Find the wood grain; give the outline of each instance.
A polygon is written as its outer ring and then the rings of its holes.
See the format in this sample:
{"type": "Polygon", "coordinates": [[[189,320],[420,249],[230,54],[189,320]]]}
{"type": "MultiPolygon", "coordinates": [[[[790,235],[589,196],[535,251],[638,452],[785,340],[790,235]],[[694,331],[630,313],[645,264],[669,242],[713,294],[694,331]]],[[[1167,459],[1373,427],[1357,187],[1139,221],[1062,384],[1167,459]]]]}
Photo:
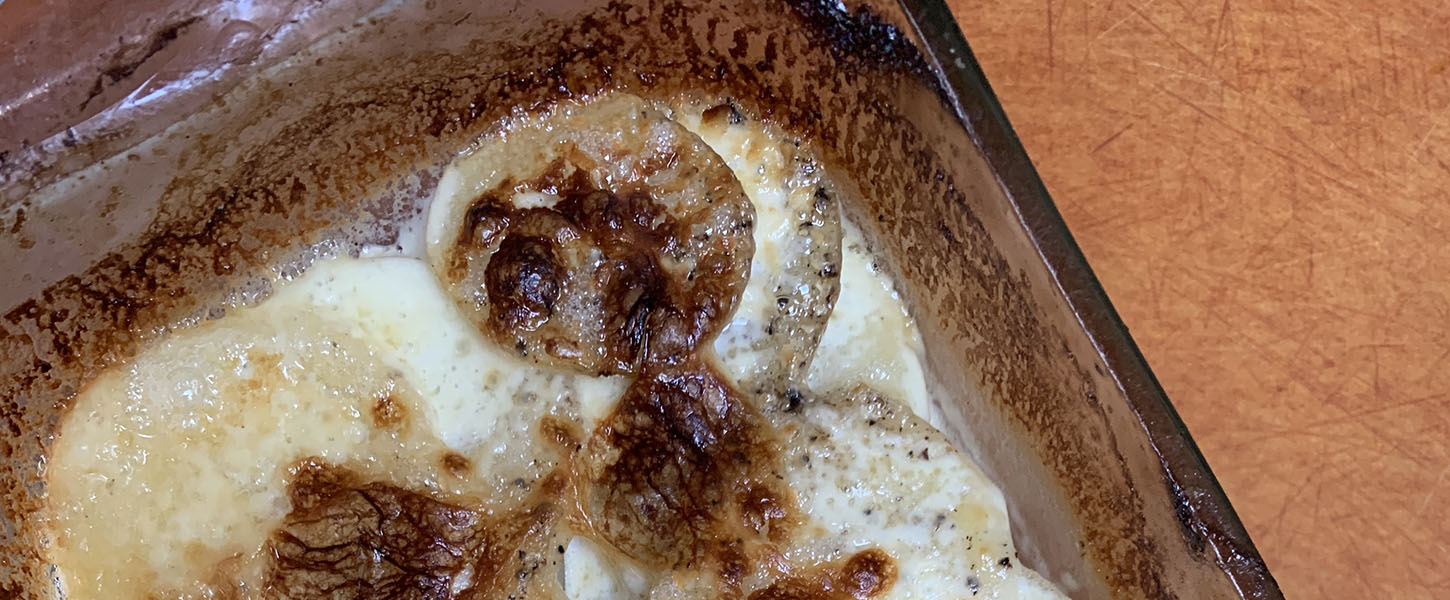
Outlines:
{"type": "Polygon", "coordinates": [[[1174,0],[950,0],[953,11],[1071,229],[1289,597],[1450,597],[1450,116],[1450,6],[1439,0],[1218,0],[1204,3],[1174,0]]]}

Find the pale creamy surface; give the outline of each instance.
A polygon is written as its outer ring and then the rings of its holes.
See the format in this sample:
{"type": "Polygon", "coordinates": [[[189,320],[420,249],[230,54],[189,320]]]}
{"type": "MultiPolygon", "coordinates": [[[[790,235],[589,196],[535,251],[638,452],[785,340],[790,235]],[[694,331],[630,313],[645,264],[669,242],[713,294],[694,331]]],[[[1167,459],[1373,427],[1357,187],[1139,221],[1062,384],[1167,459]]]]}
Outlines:
{"type": "MultiPolygon", "coordinates": [[[[55,563],[70,598],[209,597],[223,581],[240,583],[245,594],[256,596],[266,537],[288,513],[288,468],[302,457],[317,456],[374,478],[483,507],[506,506],[526,492],[514,482],[536,480],[554,466],[529,433],[548,414],[590,430],[628,385],[624,377],[587,377],[534,366],[484,337],[462,316],[421,257],[386,256],[321,261],[259,305],[173,335],[125,365],[104,372],[80,394],[55,443],[48,473],[55,563]],[[406,417],[403,425],[379,425],[372,416],[381,398],[389,398],[406,417]],[[449,452],[468,458],[470,473],[461,478],[439,466],[449,452]]],[[[799,411],[768,416],[783,434],[782,474],[796,496],[802,526],[779,550],[793,565],[838,560],[874,546],[894,557],[901,575],[883,598],[1055,598],[1058,592],[1016,561],[1002,495],[980,470],[931,426],[920,338],[889,278],[876,267],[860,231],[847,225],[842,246],[839,296],[805,380],[811,394],[799,411]]],[[[769,359],[762,340],[791,249],[797,242],[795,221],[811,200],[815,180],[803,180],[783,140],[750,121],[709,132],[686,110],[675,116],[725,158],[756,207],[755,250],[750,278],[734,317],[713,347],[723,372],[739,383],[759,375],[769,359]]],[[[595,540],[576,536],[563,551],[562,586],[570,600],[646,597],[652,576],[595,540]]],[[[502,173],[478,169],[450,169],[440,182],[438,198],[463,198],[502,173]]],[[[425,238],[438,239],[431,219],[425,238]]]]}
{"type": "Polygon", "coordinates": [[[587,537],[575,537],[569,542],[564,557],[563,586],[566,596],[571,600],[609,600],[621,598],[638,598],[643,596],[648,588],[648,583],[638,567],[631,564],[614,553],[602,548],[587,537]]]}
{"type": "Polygon", "coordinates": [[[805,405],[801,422],[789,423],[785,454],[786,478],[796,495],[807,524],[785,556],[803,563],[839,558],[866,548],[878,547],[897,560],[900,578],[881,598],[1031,598],[1055,596],[1053,588],[1015,560],[1005,503],[1001,493],[974,463],[953,448],[938,431],[897,401],[863,387],[846,393],[829,395],[805,405]]]}
{"type": "MultiPolygon", "coordinates": [[[[288,463],[306,455],[353,462],[386,470],[442,447],[431,440],[400,439],[369,425],[371,406],[387,394],[404,400],[405,410],[418,404],[416,392],[369,347],[306,308],[278,301],[174,336],[124,368],[106,372],[80,395],[56,442],[49,479],[58,540],[56,556],[72,598],[135,597],[155,587],[182,595],[207,591],[193,583],[211,577],[211,567],[229,556],[251,557],[259,551],[266,535],[289,509],[283,486],[288,463]]],[[[428,469],[408,466],[397,470],[424,485],[435,482],[428,469]]]]}
{"type": "Polygon", "coordinates": [[[935,423],[922,364],[923,348],[920,334],[904,306],[890,278],[876,263],[860,230],[848,222],[844,228],[841,291],[808,373],[807,383],[817,393],[843,392],[863,383],[888,397],[898,399],[924,420],[935,423]]]}
{"type": "Polygon", "coordinates": [[[394,257],[321,262],[262,304],[174,336],[124,368],[107,371],[80,395],[57,440],[49,478],[59,541],[56,557],[73,597],[131,597],[150,588],[205,594],[211,566],[233,555],[249,561],[289,509],[285,494],[287,467],[302,457],[316,456],[380,478],[447,495],[464,495],[486,506],[507,504],[525,491],[514,479],[535,480],[553,465],[538,461],[534,437],[513,432],[530,431],[544,414],[596,419],[623,390],[624,381],[545,372],[489,344],[458,314],[421,260],[394,257]],[[380,398],[391,394],[402,411],[413,413],[414,432],[375,426],[371,411],[380,398]],[[436,467],[442,454],[450,450],[469,458],[474,471],[466,484],[436,467]]]}
{"type": "Polygon", "coordinates": [[[797,222],[811,204],[815,183],[810,177],[798,177],[788,151],[758,128],[745,124],[732,124],[720,129],[703,125],[697,112],[682,109],[676,116],[685,127],[698,135],[727,161],[754,206],[756,219],[754,231],[755,253],[752,258],[751,275],[733,317],[713,345],[722,367],[738,381],[762,374],[770,360],[768,324],[776,309],[776,288],[794,285],[785,274],[786,260],[794,252],[799,252],[797,222]]]}

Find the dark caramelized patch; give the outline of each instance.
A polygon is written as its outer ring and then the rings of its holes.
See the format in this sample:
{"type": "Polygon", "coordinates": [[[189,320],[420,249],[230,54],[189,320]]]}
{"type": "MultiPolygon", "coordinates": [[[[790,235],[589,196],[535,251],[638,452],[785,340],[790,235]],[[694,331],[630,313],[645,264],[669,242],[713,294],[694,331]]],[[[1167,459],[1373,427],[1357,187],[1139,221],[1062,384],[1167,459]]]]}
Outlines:
{"type": "Polygon", "coordinates": [[[382,429],[395,429],[404,424],[407,416],[407,409],[404,403],[392,394],[386,392],[378,396],[371,409],[371,418],[375,426],[382,429]]]}
{"type": "Polygon", "coordinates": [[[841,589],[853,598],[860,599],[872,597],[887,591],[894,583],[897,576],[897,566],[891,557],[881,550],[872,548],[856,554],[849,560],[839,574],[841,589]]]}
{"type": "Polygon", "coordinates": [[[811,569],[804,573],[782,579],[765,588],[750,593],[749,600],[865,600],[887,592],[895,582],[898,573],[896,564],[886,552],[873,548],[855,554],[843,564],[827,564],[811,569]]]}
{"type": "Polygon", "coordinates": [[[472,468],[472,462],[466,457],[455,452],[445,452],[442,458],[441,463],[445,471],[460,479],[467,478],[471,472],[472,468]]]}
{"type": "Polygon", "coordinates": [[[497,326],[505,330],[530,332],[536,329],[553,314],[554,305],[560,295],[561,281],[560,269],[551,240],[527,235],[506,237],[495,252],[486,269],[487,292],[497,326]]]}
{"type": "MultiPolygon", "coordinates": [[[[637,99],[619,95],[564,112],[545,131],[525,130],[491,142],[483,157],[541,156],[522,182],[516,169],[456,213],[459,235],[435,262],[459,305],[473,311],[475,325],[498,342],[547,365],[576,367],[590,373],[633,374],[637,377],[584,446],[581,435],[550,418],[540,424],[544,439],[576,455],[584,475],[579,503],[593,532],[616,550],[653,568],[689,573],[736,592],[793,528],[793,499],[775,476],[778,460],[771,448],[773,431],[754,407],[699,356],[728,319],[749,273],[755,212],[730,170],[702,142],[637,99]],[[513,199],[522,190],[554,197],[522,208],[513,199]]],[[[833,203],[803,216],[813,229],[836,224],[833,203]]],[[[742,118],[733,106],[723,105],[705,118],[728,123],[742,118]]],[[[782,325],[782,332],[812,347],[816,338],[782,325]]],[[[830,227],[825,238],[836,244],[840,231],[830,227]]],[[[814,252],[835,261],[839,252],[814,252]]]]}
{"type": "Polygon", "coordinates": [[[510,222],[510,211],[492,203],[480,202],[470,206],[465,218],[465,237],[459,241],[477,248],[488,248],[494,246],[499,236],[508,226],[510,222]]]}
{"type": "Polygon", "coordinates": [[[461,210],[458,234],[441,258],[441,272],[457,302],[471,313],[476,324],[498,342],[540,362],[600,374],[634,373],[645,363],[680,364],[723,327],[744,286],[753,249],[753,208],[730,169],[698,138],[637,99],[618,97],[599,101],[558,118],[547,129],[525,130],[491,142],[505,149],[488,156],[545,156],[525,167],[526,181],[506,177],[461,210]],[[513,196],[522,190],[555,196],[553,205],[519,208],[513,196]]]}
{"type": "Polygon", "coordinates": [[[536,584],[523,574],[537,569],[557,513],[548,502],[538,502],[490,521],[474,510],[434,500],[430,497],[381,482],[366,482],[350,471],[311,459],[298,464],[289,494],[293,509],[268,543],[272,560],[266,571],[265,596],[272,598],[397,598],[427,599],[512,597],[549,582],[550,578],[536,578],[536,584]]]}
{"type": "Polygon", "coordinates": [[[766,434],[755,410],[709,369],[694,364],[689,370],[660,372],[641,377],[628,390],[612,414],[601,423],[590,448],[595,460],[592,497],[587,505],[603,537],[628,555],[667,568],[715,566],[727,582],[749,574],[749,562],[740,544],[765,541],[784,522],[786,501],[765,481],[775,461],[765,442],[766,434]]]}

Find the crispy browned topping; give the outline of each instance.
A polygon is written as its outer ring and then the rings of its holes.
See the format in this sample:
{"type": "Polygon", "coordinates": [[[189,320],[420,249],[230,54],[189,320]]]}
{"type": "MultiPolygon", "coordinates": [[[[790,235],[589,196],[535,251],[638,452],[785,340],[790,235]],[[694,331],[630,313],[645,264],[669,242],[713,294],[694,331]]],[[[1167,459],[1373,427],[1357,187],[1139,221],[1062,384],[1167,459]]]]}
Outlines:
{"type": "Polygon", "coordinates": [[[709,369],[693,364],[690,369],[657,373],[640,378],[625,394],[614,411],[599,427],[589,449],[597,463],[592,476],[593,492],[588,507],[598,518],[600,533],[625,554],[667,568],[716,563],[728,578],[730,570],[747,571],[746,562],[729,543],[738,540],[762,541],[783,534],[788,499],[766,481],[775,461],[764,442],[768,434],[754,409],[709,369]]]}
{"type": "Polygon", "coordinates": [[[502,331],[532,332],[551,317],[560,293],[561,277],[553,242],[546,238],[522,235],[506,237],[487,265],[485,278],[496,327],[502,331]]]}
{"type": "Polygon", "coordinates": [[[546,415],[541,419],[539,432],[544,440],[567,453],[572,453],[581,449],[585,438],[579,427],[574,423],[566,421],[551,415],[546,415]]]}
{"type": "MultiPolygon", "coordinates": [[[[538,433],[566,457],[523,503],[495,514],[466,501],[446,501],[309,458],[297,464],[289,490],[292,510],[269,540],[263,594],[269,597],[513,598],[560,591],[554,574],[568,526],[660,574],[671,572],[728,597],[739,597],[790,566],[776,550],[796,528],[795,499],[780,480],[774,430],[752,398],[742,395],[702,357],[732,311],[749,274],[754,211],[728,168],[700,140],[651,110],[622,116],[606,103],[603,114],[583,112],[638,146],[587,151],[565,137],[564,150],[529,182],[507,179],[469,204],[450,254],[438,274],[485,334],[546,364],[637,377],[609,415],[591,432],[551,414],[540,421],[538,433]],[[519,208],[511,195],[522,190],[555,196],[550,204],[519,208]],[[619,177],[619,161],[633,161],[629,176],[619,177]]],[[[896,571],[888,556],[873,550],[837,567],[806,567],[820,576],[788,578],[754,594],[763,598],[868,598],[889,587],[896,571]]],[[[381,394],[369,412],[377,428],[395,433],[411,426],[408,405],[389,394],[381,394]]],[[[474,474],[471,459],[453,451],[434,456],[441,472],[463,480],[474,474]]],[[[814,228],[830,224],[835,208],[823,200],[805,218],[814,228]]],[[[738,115],[731,107],[713,118],[734,120],[738,115]]],[[[216,572],[228,574],[236,565],[222,564],[216,572]]],[[[839,254],[819,254],[833,265],[839,254]]]]}
{"type": "Polygon", "coordinates": [[[852,597],[859,600],[875,596],[888,590],[895,581],[897,574],[896,564],[885,552],[873,548],[854,555],[839,573],[839,584],[842,590],[852,597]]]}
{"type": "Polygon", "coordinates": [[[553,584],[553,577],[530,577],[547,559],[547,542],[559,512],[548,502],[532,502],[510,514],[489,520],[474,510],[446,503],[382,482],[365,482],[348,470],[308,458],[295,467],[295,478],[288,490],[293,509],[269,543],[272,560],[266,575],[265,596],[273,598],[402,598],[419,599],[490,598],[522,593],[553,584]]]}
{"type": "Polygon", "coordinates": [[[637,100],[606,99],[549,120],[553,131],[515,133],[499,141],[508,157],[542,155],[524,182],[508,177],[469,204],[444,269],[452,293],[485,333],[537,361],[602,374],[634,373],[643,362],[679,364],[722,329],[744,286],[753,249],[753,208],[730,169],[700,139],[637,100]],[[516,206],[514,195],[525,190],[556,197],[552,206],[516,206]]]}
{"type": "Polygon", "coordinates": [[[772,541],[782,541],[791,527],[789,498],[783,498],[779,491],[768,485],[750,485],[737,496],[736,501],[741,510],[742,525],[751,531],[764,535],[772,541]]]}

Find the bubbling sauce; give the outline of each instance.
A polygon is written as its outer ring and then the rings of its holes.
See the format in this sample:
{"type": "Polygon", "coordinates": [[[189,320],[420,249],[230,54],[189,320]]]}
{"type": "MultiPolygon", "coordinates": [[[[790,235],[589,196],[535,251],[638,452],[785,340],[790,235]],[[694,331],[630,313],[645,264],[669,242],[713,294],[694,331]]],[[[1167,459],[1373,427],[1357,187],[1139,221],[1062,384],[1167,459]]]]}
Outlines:
{"type": "Polygon", "coordinates": [[[50,469],[52,559],[69,598],[675,598],[806,599],[1054,597],[1057,592],[1026,568],[1016,567],[1003,498],[981,471],[930,427],[918,336],[887,276],[875,268],[859,232],[842,222],[836,202],[843,192],[801,145],[725,102],[688,98],[661,105],[617,93],[519,118],[460,157],[444,176],[428,208],[424,246],[390,256],[323,260],[258,305],[179,333],[90,383],[62,425],[50,469]]]}

